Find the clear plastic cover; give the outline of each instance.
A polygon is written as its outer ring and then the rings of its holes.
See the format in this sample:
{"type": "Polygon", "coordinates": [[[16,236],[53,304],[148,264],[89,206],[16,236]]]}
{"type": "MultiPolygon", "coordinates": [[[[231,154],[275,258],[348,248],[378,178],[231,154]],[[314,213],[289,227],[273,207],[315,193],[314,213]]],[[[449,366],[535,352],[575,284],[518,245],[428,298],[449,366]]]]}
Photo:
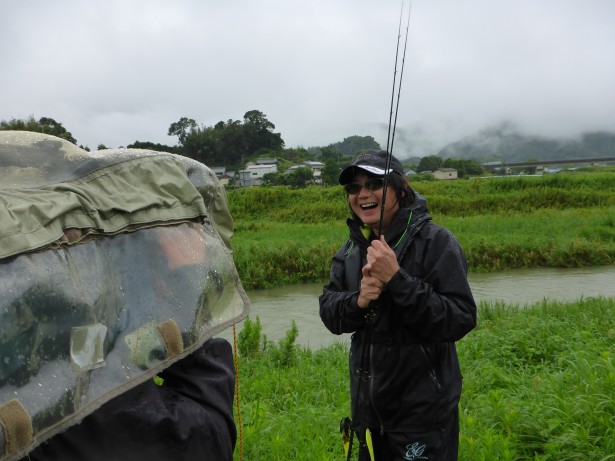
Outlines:
{"type": "MultiPolygon", "coordinates": [[[[104,226],[64,227],[57,238],[34,239],[31,248],[0,258],[0,461],[16,459],[50,436],[76,423],[108,400],[146,380],[202,345],[206,340],[244,318],[249,310],[249,301],[242,287],[227,244],[230,222],[222,188],[208,168],[195,162],[172,159],[182,167],[184,184],[172,191],[188,189],[189,203],[194,202],[192,187],[202,198],[198,206],[179,207],[189,211],[184,215],[164,215],[164,206],[177,207],[177,203],[164,201],[144,207],[156,208],[149,223],[143,219],[143,206],[137,207],[140,220],[131,221],[132,211],[124,211],[126,225],[105,230],[104,226]],[[226,225],[221,234],[218,225],[221,221],[226,225]]],[[[91,174],[88,165],[113,180],[112,170],[120,157],[123,162],[160,157],[155,153],[108,152],[95,158],[71,145],[65,151],[73,151],[72,160],[62,163],[76,169],[71,174],[58,166],[62,158],[49,163],[46,170],[54,169],[53,180],[39,172],[20,179],[14,164],[25,160],[5,144],[0,149],[0,175],[5,179],[12,176],[11,188],[5,182],[0,190],[0,199],[16,210],[11,197],[23,198],[45,188],[59,194],[73,190],[72,180],[91,174]],[[16,160],[12,163],[7,152],[12,152],[16,160]]],[[[34,211],[34,219],[41,222],[28,223],[21,229],[38,229],[50,215],[34,211]]],[[[13,149],[27,151],[33,138],[28,134],[20,143],[12,142],[13,149]]],[[[61,146],[68,144],[52,137],[38,135],[33,139],[61,146]]],[[[0,229],[0,238],[11,235],[13,222],[0,229]]],[[[40,163],[28,171],[40,170],[40,163]]],[[[152,190],[152,184],[146,184],[143,189],[152,190]]]]}

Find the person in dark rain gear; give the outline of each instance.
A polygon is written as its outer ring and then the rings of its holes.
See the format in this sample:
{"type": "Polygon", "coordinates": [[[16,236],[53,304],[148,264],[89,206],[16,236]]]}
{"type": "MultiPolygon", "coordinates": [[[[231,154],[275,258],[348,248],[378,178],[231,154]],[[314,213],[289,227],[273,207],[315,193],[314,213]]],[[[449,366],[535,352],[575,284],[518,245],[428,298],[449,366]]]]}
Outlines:
{"type": "MultiPolygon", "coordinates": [[[[196,350],[159,373],[156,380],[150,379],[111,400],[77,424],[43,442],[21,461],[132,461],[136,460],[161,461],[173,460],[186,461],[199,459],[222,461],[232,461],[236,439],[236,430],[233,413],[235,372],[231,345],[226,339],[212,337],[196,350]]],[[[190,292],[188,299],[198,299],[203,287],[193,279],[205,277],[199,270],[206,257],[204,248],[198,244],[198,231],[186,227],[149,230],[156,236],[142,242],[141,254],[150,254],[150,259],[144,256],[123,271],[126,278],[138,275],[139,282],[159,292],[151,303],[179,303],[172,293],[179,293],[180,298],[190,292]],[[151,280],[144,275],[149,264],[153,264],[158,270],[151,280]],[[156,265],[152,262],[157,259],[161,260],[156,265]]],[[[125,293],[126,297],[143,297],[143,291],[125,293]]]]}
{"type": "Polygon", "coordinates": [[[232,461],[236,437],[236,431],[233,416],[234,371],[231,346],[225,339],[216,338],[208,341],[198,350],[164,370],[159,376],[165,381],[160,385],[150,380],[132,389],[110,401],[76,425],[42,443],[26,456],[22,461],[126,461],[145,460],[152,461],[175,460],[209,460],[232,461]]]}
{"type": "Polygon", "coordinates": [[[351,382],[352,426],[359,439],[359,460],[442,461],[456,460],[458,449],[458,409],[462,380],[455,343],[476,326],[476,306],[467,278],[467,262],[460,245],[448,230],[433,223],[427,209],[426,200],[409,186],[398,158],[392,157],[387,171],[387,151],[365,151],[340,173],[339,182],[344,186],[352,216],[347,222],[350,238],[333,257],[329,281],[319,299],[321,320],[333,334],[352,333],[349,362],[351,382]],[[389,172],[382,224],[380,220],[385,174],[389,172]]]}
{"type": "Polygon", "coordinates": [[[188,158],[169,153],[135,149],[104,149],[92,154],[63,139],[40,133],[0,130],[0,358],[0,461],[151,461],[232,460],[237,437],[234,415],[235,368],[231,343],[215,336],[248,316],[249,303],[233,261],[230,241],[234,230],[224,187],[208,167],[188,158]]]}

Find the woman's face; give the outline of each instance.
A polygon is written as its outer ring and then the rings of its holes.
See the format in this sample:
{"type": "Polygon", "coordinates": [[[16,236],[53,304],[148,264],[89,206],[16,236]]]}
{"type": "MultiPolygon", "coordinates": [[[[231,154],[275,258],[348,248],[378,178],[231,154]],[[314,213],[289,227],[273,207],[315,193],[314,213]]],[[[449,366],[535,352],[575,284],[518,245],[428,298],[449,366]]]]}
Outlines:
{"type": "MultiPolygon", "coordinates": [[[[371,178],[364,174],[359,173],[354,178],[351,184],[355,184],[369,187],[363,187],[355,194],[348,194],[348,200],[352,210],[364,224],[369,225],[376,234],[379,228],[383,191],[381,178],[371,178]]],[[[382,225],[382,232],[384,234],[396,212],[400,209],[395,192],[392,186],[388,185],[387,189],[385,210],[382,225]]]]}

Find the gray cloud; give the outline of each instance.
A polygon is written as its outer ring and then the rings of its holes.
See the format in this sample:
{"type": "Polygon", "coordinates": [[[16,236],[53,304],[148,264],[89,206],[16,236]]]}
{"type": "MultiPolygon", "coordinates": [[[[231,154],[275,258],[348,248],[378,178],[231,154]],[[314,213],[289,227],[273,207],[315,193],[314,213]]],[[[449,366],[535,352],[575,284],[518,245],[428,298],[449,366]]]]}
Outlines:
{"type": "MultiPolygon", "coordinates": [[[[139,140],[174,144],[176,139],[166,135],[169,125],[184,115],[208,126],[227,119],[241,119],[247,110],[260,109],[281,133],[288,147],[321,145],[337,142],[350,135],[373,135],[384,147],[389,114],[400,2],[357,0],[313,0],[307,3],[270,0],[216,2],[191,0],[176,1],[114,0],[99,2],[33,0],[30,2],[0,2],[0,55],[3,65],[0,74],[0,119],[49,116],[64,124],[80,143],[94,148],[100,143],[115,147],[139,140]]],[[[532,134],[574,136],[585,130],[615,130],[615,2],[608,0],[523,0],[500,2],[485,0],[413,0],[395,144],[416,154],[426,154],[448,142],[504,120],[513,120],[522,130],[532,134]]]]}

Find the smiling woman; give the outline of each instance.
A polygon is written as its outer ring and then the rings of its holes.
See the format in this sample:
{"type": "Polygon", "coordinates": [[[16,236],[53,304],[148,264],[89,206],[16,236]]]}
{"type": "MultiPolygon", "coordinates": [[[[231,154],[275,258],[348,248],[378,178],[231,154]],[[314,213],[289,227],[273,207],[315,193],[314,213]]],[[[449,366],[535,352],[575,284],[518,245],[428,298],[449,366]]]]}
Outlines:
{"type": "Polygon", "coordinates": [[[351,333],[350,360],[352,416],[343,427],[345,432],[356,433],[359,440],[359,460],[395,461],[423,456],[427,459],[457,460],[458,436],[458,404],[461,392],[461,376],[455,343],[476,326],[476,307],[467,278],[466,259],[458,243],[449,231],[432,223],[424,199],[412,190],[404,177],[401,163],[385,151],[365,151],[340,173],[339,181],[345,188],[352,216],[348,221],[350,238],[333,257],[329,281],[319,298],[321,318],[327,328],[336,335],[351,333]],[[388,187],[384,188],[387,173],[388,187]],[[384,192],[391,198],[385,201],[384,192]]]}

